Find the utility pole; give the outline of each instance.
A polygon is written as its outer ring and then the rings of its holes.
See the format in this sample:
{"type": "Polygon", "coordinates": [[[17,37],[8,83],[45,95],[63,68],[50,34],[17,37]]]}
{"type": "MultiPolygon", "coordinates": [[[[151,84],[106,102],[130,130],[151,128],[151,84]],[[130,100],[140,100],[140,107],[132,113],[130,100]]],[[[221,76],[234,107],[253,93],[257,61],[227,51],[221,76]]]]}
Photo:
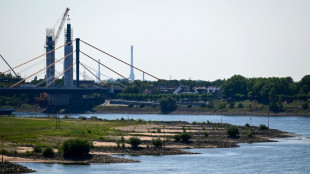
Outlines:
{"type": "Polygon", "coordinates": [[[164,137],[163,146],[165,149],[165,143],[166,139],[165,134],[165,125],[163,125],[163,129],[164,137]]]}
{"type": "Polygon", "coordinates": [[[2,154],[1,152],[2,156],[2,168],[3,166],[3,152],[4,154],[3,146],[4,136],[0,136],[2,137],[2,154]]]}

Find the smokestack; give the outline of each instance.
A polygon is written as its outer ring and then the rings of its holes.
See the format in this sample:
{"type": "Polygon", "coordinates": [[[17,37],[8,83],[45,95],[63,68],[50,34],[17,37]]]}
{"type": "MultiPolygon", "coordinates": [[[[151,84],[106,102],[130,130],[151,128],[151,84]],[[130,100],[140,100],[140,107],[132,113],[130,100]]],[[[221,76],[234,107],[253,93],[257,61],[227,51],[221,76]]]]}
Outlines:
{"type": "Polygon", "coordinates": [[[144,77],[144,71],[143,73],[143,81],[145,81],[145,77],[144,79],[145,75],[144,77]]]}
{"type": "Polygon", "coordinates": [[[134,76],[133,63],[133,46],[131,46],[131,69],[129,79],[132,81],[134,81],[135,77],[134,76]]]}

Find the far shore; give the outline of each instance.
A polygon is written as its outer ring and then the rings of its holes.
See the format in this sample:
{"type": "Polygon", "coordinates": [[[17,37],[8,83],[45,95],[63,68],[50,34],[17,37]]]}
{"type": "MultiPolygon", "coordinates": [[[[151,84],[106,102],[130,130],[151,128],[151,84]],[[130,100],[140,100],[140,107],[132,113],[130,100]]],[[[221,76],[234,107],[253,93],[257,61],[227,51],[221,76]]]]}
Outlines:
{"type": "MultiPolygon", "coordinates": [[[[215,112],[209,111],[204,110],[200,108],[192,108],[188,109],[188,108],[183,107],[165,115],[214,115],[237,116],[299,116],[310,117],[310,113],[290,112],[280,112],[274,113],[276,112],[262,111],[239,111],[235,112],[231,111],[220,111],[220,110],[215,112]]],[[[159,107],[155,108],[141,108],[139,107],[129,108],[126,106],[120,106],[116,107],[110,106],[106,106],[96,110],[91,109],[84,111],[86,110],[82,110],[76,109],[74,112],[70,111],[65,111],[62,113],[67,114],[102,114],[162,114],[160,111],[159,107]]],[[[17,107],[16,112],[30,113],[28,114],[35,113],[46,113],[44,109],[40,108],[22,109],[18,108],[17,107]]],[[[14,116],[14,111],[13,114],[14,116]]]]}

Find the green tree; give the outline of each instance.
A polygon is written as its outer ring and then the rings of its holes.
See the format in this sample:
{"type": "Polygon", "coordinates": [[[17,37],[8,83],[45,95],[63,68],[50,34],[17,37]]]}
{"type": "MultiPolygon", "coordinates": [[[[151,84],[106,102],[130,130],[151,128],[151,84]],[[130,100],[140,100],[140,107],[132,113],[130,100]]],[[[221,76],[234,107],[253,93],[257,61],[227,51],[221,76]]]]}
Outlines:
{"type": "Polygon", "coordinates": [[[305,76],[300,80],[299,85],[300,90],[299,93],[302,94],[308,94],[309,91],[310,93],[310,75],[307,75],[305,76]]]}
{"type": "Polygon", "coordinates": [[[233,76],[224,82],[223,87],[223,93],[225,97],[230,98],[228,97],[235,98],[236,95],[238,96],[247,96],[247,89],[246,82],[246,78],[240,75],[235,75],[233,76]],[[241,95],[238,95],[236,94],[240,94],[241,95]]]}
{"type": "Polygon", "coordinates": [[[173,98],[169,97],[168,98],[164,98],[160,100],[160,104],[161,112],[165,114],[172,112],[177,108],[176,102],[173,98]]]}
{"type": "Polygon", "coordinates": [[[91,145],[87,140],[75,139],[68,139],[70,140],[66,140],[62,145],[62,151],[64,156],[77,156],[85,154],[88,154],[90,150],[91,145]]]}
{"type": "Polygon", "coordinates": [[[231,137],[236,137],[239,133],[238,127],[236,126],[231,126],[226,130],[228,131],[226,131],[228,136],[231,137]]]}
{"type": "Polygon", "coordinates": [[[142,142],[139,138],[135,137],[130,137],[132,138],[129,138],[128,142],[131,146],[133,148],[137,148],[142,142]]]}

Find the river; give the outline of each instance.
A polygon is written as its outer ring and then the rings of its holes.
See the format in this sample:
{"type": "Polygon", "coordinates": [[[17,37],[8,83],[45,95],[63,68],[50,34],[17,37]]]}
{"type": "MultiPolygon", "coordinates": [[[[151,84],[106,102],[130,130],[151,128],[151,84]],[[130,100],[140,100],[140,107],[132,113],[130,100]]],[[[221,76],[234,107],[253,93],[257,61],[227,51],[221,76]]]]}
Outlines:
{"type": "MultiPolygon", "coordinates": [[[[138,163],[106,164],[74,165],[51,164],[33,163],[19,163],[35,170],[39,173],[90,173],[94,174],[105,173],[161,173],[248,173],[310,173],[310,117],[285,116],[285,117],[275,116],[277,117],[269,117],[269,124],[271,128],[287,131],[298,136],[293,138],[277,139],[278,142],[261,143],[245,144],[246,143],[239,144],[239,148],[202,149],[190,149],[187,151],[198,152],[202,154],[188,155],[156,156],[119,156],[122,157],[142,161],[138,163]]],[[[158,121],[186,121],[191,122],[195,121],[200,122],[204,121],[219,122],[241,125],[248,123],[257,126],[260,124],[268,124],[268,117],[264,116],[227,116],[205,115],[168,115],[146,114],[74,114],[69,116],[75,119],[81,115],[88,117],[95,116],[99,118],[114,120],[123,118],[128,119],[140,119],[158,121]]],[[[17,116],[24,117],[30,116],[29,114],[21,113],[17,113],[17,116]]],[[[48,116],[43,114],[36,114],[36,116],[48,116]]]]}

